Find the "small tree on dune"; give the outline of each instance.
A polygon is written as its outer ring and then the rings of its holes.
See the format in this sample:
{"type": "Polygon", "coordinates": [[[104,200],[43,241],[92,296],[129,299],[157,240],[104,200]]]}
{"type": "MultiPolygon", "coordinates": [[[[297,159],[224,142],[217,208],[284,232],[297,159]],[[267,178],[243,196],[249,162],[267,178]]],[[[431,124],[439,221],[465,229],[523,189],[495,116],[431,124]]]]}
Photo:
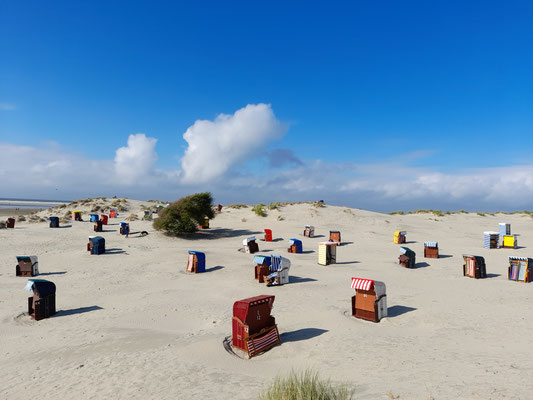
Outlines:
{"type": "Polygon", "coordinates": [[[206,217],[210,219],[214,218],[215,214],[212,206],[213,200],[211,193],[207,192],[190,195],[182,198],[172,203],[167,207],[158,212],[158,218],[154,220],[153,225],[154,229],[164,231],[169,234],[173,234],[177,235],[195,233],[198,229],[198,225],[203,224],[206,217]]]}

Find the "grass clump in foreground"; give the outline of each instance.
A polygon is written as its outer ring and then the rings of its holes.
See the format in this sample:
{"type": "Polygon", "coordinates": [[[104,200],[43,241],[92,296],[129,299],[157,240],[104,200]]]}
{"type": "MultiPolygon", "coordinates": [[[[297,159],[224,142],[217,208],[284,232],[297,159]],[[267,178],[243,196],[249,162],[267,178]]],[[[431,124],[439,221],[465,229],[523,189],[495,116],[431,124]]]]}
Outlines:
{"type": "Polygon", "coordinates": [[[260,396],[259,400],[349,400],[354,398],[355,389],[347,384],[334,385],[330,380],[325,380],[319,379],[318,372],[314,372],[310,370],[306,370],[305,372],[301,373],[292,372],[288,375],[282,377],[278,376],[266,391],[260,396]]]}

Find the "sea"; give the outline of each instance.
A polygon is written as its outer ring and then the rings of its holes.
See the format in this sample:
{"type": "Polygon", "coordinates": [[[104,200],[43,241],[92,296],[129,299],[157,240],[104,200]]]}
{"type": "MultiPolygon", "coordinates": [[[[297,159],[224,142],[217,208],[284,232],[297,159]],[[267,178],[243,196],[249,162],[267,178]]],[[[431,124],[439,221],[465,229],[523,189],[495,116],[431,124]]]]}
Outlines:
{"type": "Polygon", "coordinates": [[[5,198],[0,198],[0,209],[4,208],[8,208],[10,209],[14,208],[25,209],[45,209],[63,204],[70,203],[70,201],[66,200],[57,200],[35,199],[27,199],[5,198]]]}

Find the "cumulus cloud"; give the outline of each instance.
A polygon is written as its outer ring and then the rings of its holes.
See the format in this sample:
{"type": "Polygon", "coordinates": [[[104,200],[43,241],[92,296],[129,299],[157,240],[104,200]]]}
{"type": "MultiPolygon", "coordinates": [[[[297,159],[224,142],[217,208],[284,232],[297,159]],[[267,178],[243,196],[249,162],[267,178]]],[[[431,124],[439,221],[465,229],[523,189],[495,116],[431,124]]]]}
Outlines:
{"type": "Polygon", "coordinates": [[[261,103],[256,105],[250,104],[236,111],[233,115],[225,114],[218,115],[214,121],[204,120],[199,120],[189,127],[182,137],[189,144],[181,161],[183,175],[181,180],[185,183],[200,183],[209,182],[223,175],[232,165],[250,158],[256,152],[263,148],[268,142],[282,137],[286,130],[285,126],[277,120],[270,105],[261,103]]]}
{"type": "Polygon", "coordinates": [[[114,161],[115,171],[120,183],[128,185],[129,184],[137,183],[144,179],[148,179],[153,176],[155,164],[157,160],[157,154],[154,149],[158,139],[146,137],[145,134],[139,133],[128,136],[127,146],[117,149],[114,161]]]}

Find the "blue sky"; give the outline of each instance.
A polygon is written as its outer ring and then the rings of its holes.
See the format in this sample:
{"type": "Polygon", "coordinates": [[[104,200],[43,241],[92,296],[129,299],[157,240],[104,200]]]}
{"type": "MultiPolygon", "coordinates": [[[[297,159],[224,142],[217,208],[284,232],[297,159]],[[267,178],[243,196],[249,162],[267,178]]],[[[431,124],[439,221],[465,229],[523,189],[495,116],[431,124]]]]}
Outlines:
{"type": "MultiPolygon", "coordinates": [[[[17,176],[2,197],[73,197],[100,193],[171,199],[195,190],[212,190],[219,202],[326,198],[331,203],[381,210],[404,208],[451,208],[508,209],[528,207],[524,199],[511,200],[495,187],[522,185],[533,193],[530,175],[533,134],[533,3],[524,1],[427,2],[421,1],[262,3],[192,2],[188,4],[141,2],[4,2],[0,3],[0,142],[13,155],[30,147],[41,161],[38,165],[0,165],[0,177],[17,176]],[[271,133],[251,127],[242,134],[257,135],[262,146],[238,148],[242,154],[228,164],[219,176],[183,182],[183,156],[190,146],[182,135],[199,120],[215,120],[219,114],[234,115],[239,109],[268,103],[274,119],[285,127],[271,133]],[[123,180],[120,174],[111,183],[75,189],[65,171],[49,168],[46,173],[53,182],[37,179],[30,189],[19,182],[66,154],[74,156],[62,164],[72,171],[76,161],[94,162],[94,168],[117,170],[116,150],[127,145],[129,135],[140,133],[158,140],[143,165],[150,173],[123,180]],[[295,160],[273,168],[266,157],[277,149],[295,160]],[[438,193],[438,186],[461,186],[438,193]],[[389,187],[404,183],[407,190],[389,187]],[[428,175],[433,186],[426,185],[428,175]]],[[[197,134],[213,137],[213,133],[197,130],[197,134]]],[[[241,146],[236,138],[233,149],[241,146]]]]}

